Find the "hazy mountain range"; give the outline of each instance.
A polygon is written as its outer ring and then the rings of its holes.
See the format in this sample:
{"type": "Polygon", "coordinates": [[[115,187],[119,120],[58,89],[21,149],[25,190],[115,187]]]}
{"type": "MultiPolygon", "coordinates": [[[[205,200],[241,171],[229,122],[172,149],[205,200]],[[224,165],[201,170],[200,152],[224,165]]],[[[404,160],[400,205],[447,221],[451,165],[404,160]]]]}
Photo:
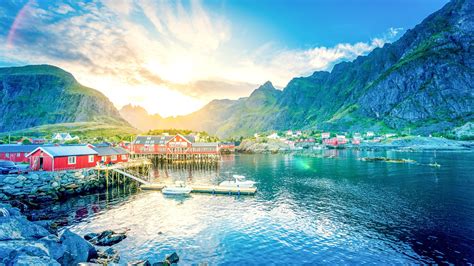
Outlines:
{"type": "Polygon", "coordinates": [[[142,107],[126,105],[119,112],[103,94],[79,84],[71,74],[52,66],[33,66],[0,69],[0,131],[18,130],[48,124],[79,122],[93,122],[130,128],[128,123],[141,130],[171,128],[183,128],[204,131],[221,136],[247,136],[260,131],[294,129],[325,129],[343,131],[377,130],[392,131],[410,131],[416,133],[443,132],[474,120],[474,2],[467,0],[455,0],[428,17],[413,29],[409,30],[397,41],[374,50],[366,56],[361,56],[352,62],[345,62],[335,65],[331,72],[323,71],[315,72],[310,77],[293,78],[283,90],[275,89],[271,82],[267,82],[252,92],[250,96],[236,100],[214,100],[199,110],[191,114],[174,118],[163,118],[158,115],[150,115],[142,107]]]}

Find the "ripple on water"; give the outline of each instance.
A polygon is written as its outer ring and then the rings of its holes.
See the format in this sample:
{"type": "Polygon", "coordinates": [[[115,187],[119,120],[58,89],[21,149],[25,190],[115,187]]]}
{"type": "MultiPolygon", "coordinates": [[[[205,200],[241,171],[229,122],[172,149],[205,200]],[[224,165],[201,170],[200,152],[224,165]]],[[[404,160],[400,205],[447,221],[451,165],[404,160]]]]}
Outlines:
{"type": "MultiPolygon", "coordinates": [[[[184,264],[207,262],[215,264],[292,264],[296,260],[302,264],[361,264],[365,263],[388,264],[436,263],[445,261],[456,263],[473,262],[474,214],[472,204],[474,185],[472,176],[458,160],[473,160],[473,155],[437,154],[436,161],[443,165],[438,171],[424,165],[412,165],[362,162],[357,160],[357,156],[367,156],[363,153],[338,152],[339,159],[305,158],[301,160],[290,156],[237,156],[234,163],[225,165],[234,172],[245,174],[258,182],[259,192],[253,197],[218,196],[199,194],[177,199],[164,196],[158,192],[141,193],[126,198],[121,202],[113,202],[107,207],[70,226],[72,230],[83,234],[88,232],[109,229],[128,230],[128,237],[115,247],[121,251],[123,261],[147,258],[154,262],[174,251],[178,252],[184,264]]],[[[424,162],[432,160],[432,154],[397,154],[401,158],[409,158],[424,162]]],[[[385,156],[375,152],[372,156],[385,156]]]]}

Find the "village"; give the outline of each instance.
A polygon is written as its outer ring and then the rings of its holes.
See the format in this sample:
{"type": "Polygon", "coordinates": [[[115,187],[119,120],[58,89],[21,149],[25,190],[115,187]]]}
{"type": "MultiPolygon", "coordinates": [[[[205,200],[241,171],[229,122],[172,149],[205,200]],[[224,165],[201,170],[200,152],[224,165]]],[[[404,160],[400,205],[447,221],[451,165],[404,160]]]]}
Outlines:
{"type": "Polygon", "coordinates": [[[126,141],[121,141],[117,143],[104,142],[91,144],[81,142],[78,136],[73,137],[68,133],[55,133],[49,141],[43,138],[31,138],[23,137],[14,144],[0,144],[0,162],[5,161],[11,162],[18,166],[11,169],[6,165],[0,165],[0,170],[2,174],[25,171],[54,171],[75,170],[127,162],[134,159],[155,157],[161,160],[173,161],[184,160],[216,161],[220,153],[234,152],[235,147],[234,143],[218,142],[201,142],[198,134],[183,135],[179,134],[171,135],[165,133],[155,136],[138,136],[130,142],[126,141]]]}

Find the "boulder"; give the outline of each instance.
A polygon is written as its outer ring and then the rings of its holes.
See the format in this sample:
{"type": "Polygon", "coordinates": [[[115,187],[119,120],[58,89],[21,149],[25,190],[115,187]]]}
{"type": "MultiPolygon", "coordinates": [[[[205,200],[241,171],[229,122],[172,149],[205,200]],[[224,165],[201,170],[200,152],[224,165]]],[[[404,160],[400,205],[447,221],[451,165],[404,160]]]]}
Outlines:
{"type": "Polygon", "coordinates": [[[92,259],[97,257],[97,252],[93,245],[88,242],[78,235],[72,232],[68,228],[60,234],[60,241],[62,245],[65,249],[65,253],[63,257],[59,261],[64,265],[75,265],[81,262],[87,262],[92,259]]]}
{"type": "Polygon", "coordinates": [[[179,257],[177,253],[175,252],[174,252],[170,255],[166,256],[166,261],[167,261],[171,264],[179,262],[179,257]]]}
{"type": "Polygon", "coordinates": [[[147,260],[135,260],[137,261],[132,261],[127,263],[127,266],[151,266],[150,262],[147,260]]]}
{"type": "Polygon", "coordinates": [[[47,256],[49,253],[47,246],[42,243],[38,241],[26,240],[12,240],[8,241],[0,241],[0,266],[3,259],[4,260],[12,259],[12,258],[19,253],[24,253],[31,256],[47,256]]]}
{"type": "Polygon", "coordinates": [[[38,240],[39,243],[43,244],[48,251],[49,255],[49,256],[58,261],[63,257],[66,250],[65,251],[65,246],[62,245],[59,238],[54,235],[50,235],[45,237],[38,240]]]}
{"type": "Polygon", "coordinates": [[[85,235],[84,234],[84,239],[88,241],[95,239],[97,239],[99,235],[98,233],[89,233],[85,235]]]}
{"type": "Polygon", "coordinates": [[[37,239],[44,237],[50,234],[46,229],[40,226],[33,223],[22,217],[16,217],[11,216],[7,217],[0,217],[0,241],[9,240],[37,239]]]}
{"type": "Polygon", "coordinates": [[[31,265],[40,266],[56,266],[56,265],[60,266],[61,264],[51,258],[47,256],[32,256],[22,253],[20,253],[8,260],[7,265],[27,266],[31,265]]]}
{"type": "Polygon", "coordinates": [[[87,234],[85,237],[90,238],[86,240],[90,241],[93,244],[100,246],[110,246],[118,243],[125,239],[126,237],[125,233],[117,233],[111,230],[106,230],[99,234],[98,235],[94,233],[87,234]]]}
{"type": "Polygon", "coordinates": [[[17,183],[20,182],[20,181],[17,176],[7,176],[7,177],[3,179],[3,181],[5,184],[9,184],[12,185],[17,183]]]}

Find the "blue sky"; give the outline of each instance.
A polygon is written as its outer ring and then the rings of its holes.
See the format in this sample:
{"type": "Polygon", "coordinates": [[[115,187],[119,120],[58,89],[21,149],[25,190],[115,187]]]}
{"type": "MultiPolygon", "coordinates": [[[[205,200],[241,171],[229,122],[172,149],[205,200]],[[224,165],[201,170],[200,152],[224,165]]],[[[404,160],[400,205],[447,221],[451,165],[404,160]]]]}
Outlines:
{"type": "Polygon", "coordinates": [[[399,38],[405,30],[412,28],[427,16],[443,6],[447,0],[324,0],[290,0],[180,1],[133,0],[92,0],[84,1],[62,0],[49,1],[33,0],[3,0],[0,6],[0,66],[48,63],[69,70],[82,84],[98,89],[111,99],[117,107],[130,103],[143,106],[151,113],[158,113],[164,116],[183,114],[195,111],[214,98],[236,98],[246,96],[260,84],[270,79],[276,87],[283,88],[293,77],[310,75],[313,71],[330,70],[338,62],[352,60],[399,38]]]}

